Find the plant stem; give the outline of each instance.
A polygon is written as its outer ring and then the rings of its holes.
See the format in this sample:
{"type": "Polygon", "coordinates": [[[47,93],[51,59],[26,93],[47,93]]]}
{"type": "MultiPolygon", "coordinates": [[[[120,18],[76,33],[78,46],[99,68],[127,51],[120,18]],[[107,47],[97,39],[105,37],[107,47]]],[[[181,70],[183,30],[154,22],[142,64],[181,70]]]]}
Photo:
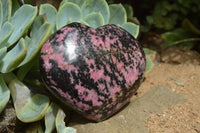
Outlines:
{"type": "Polygon", "coordinates": [[[185,39],[177,41],[176,41],[168,45],[168,47],[169,47],[180,44],[181,43],[195,41],[200,41],[200,38],[187,38],[189,39],[185,39]]]}

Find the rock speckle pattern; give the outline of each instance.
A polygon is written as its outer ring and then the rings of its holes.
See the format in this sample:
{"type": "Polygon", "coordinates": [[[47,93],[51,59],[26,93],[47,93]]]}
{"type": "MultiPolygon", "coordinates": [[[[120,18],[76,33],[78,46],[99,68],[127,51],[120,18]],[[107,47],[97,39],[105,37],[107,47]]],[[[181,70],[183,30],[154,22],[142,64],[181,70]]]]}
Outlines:
{"type": "Polygon", "coordinates": [[[41,51],[40,66],[42,76],[45,83],[49,90],[65,103],[72,108],[87,118],[96,121],[101,121],[111,116],[129,102],[131,97],[135,93],[139,86],[143,77],[145,70],[145,55],[141,47],[133,36],[123,29],[117,26],[110,24],[94,29],[79,23],[71,23],[58,30],[44,45],[41,51]]]}

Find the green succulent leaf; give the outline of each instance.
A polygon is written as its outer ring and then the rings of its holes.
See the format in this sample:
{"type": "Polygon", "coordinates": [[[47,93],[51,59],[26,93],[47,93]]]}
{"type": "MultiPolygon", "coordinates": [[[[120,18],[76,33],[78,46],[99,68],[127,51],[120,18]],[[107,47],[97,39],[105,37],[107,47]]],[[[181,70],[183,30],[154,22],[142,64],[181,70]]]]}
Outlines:
{"type": "Polygon", "coordinates": [[[147,56],[146,57],[146,68],[145,72],[146,74],[151,71],[154,66],[154,64],[151,59],[147,56]]]}
{"type": "Polygon", "coordinates": [[[88,23],[81,19],[79,22],[82,24],[89,26],[90,26],[88,23]]]}
{"type": "Polygon", "coordinates": [[[70,2],[66,2],[65,4],[61,6],[58,12],[56,19],[56,25],[57,29],[59,29],[67,24],[69,20],[72,22],[76,22],[80,20],[81,18],[81,11],[79,6],[75,4],[70,2]]]}
{"type": "Polygon", "coordinates": [[[200,29],[199,29],[194,25],[192,23],[189,19],[184,19],[182,23],[182,27],[187,30],[195,34],[200,35],[200,29]]]}
{"type": "Polygon", "coordinates": [[[84,1],[85,0],[63,0],[60,5],[61,6],[65,4],[65,2],[71,2],[78,5],[80,7],[83,5],[84,1]]]}
{"type": "Polygon", "coordinates": [[[99,13],[95,12],[93,13],[92,13],[87,16],[83,19],[86,23],[90,25],[90,27],[95,28],[97,28],[103,25],[104,25],[104,19],[102,15],[98,12],[99,13]]]}
{"type": "Polygon", "coordinates": [[[38,29],[42,26],[42,24],[46,23],[45,22],[45,20],[44,16],[40,15],[36,17],[32,25],[32,29],[30,35],[32,39],[34,35],[32,34],[37,34],[38,29]]]}
{"type": "Polygon", "coordinates": [[[31,42],[31,39],[27,36],[25,38],[25,43],[28,48],[31,42]]]}
{"type": "Polygon", "coordinates": [[[11,19],[11,23],[15,28],[8,41],[8,47],[12,46],[15,42],[17,42],[20,37],[28,30],[29,26],[31,26],[31,25],[35,18],[37,14],[37,7],[34,7],[30,5],[24,5],[22,6],[16,11],[14,15],[11,19]]]}
{"type": "Polygon", "coordinates": [[[3,9],[2,5],[3,7],[1,0],[0,3],[0,30],[3,22],[3,9]]]}
{"type": "MultiPolygon", "coordinates": [[[[35,94],[34,96],[30,97],[27,99],[26,98],[26,103],[23,107],[19,106],[18,105],[18,108],[16,104],[15,109],[17,114],[18,119],[19,119],[23,122],[34,122],[40,120],[44,117],[45,112],[48,107],[49,103],[49,98],[47,96],[39,94],[35,94]]],[[[25,99],[20,99],[19,102],[20,102],[25,99]]],[[[17,104],[18,102],[15,103],[17,104]]]]}
{"type": "Polygon", "coordinates": [[[143,48],[146,58],[146,71],[145,72],[146,74],[151,71],[154,66],[154,63],[152,62],[152,58],[155,58],[156,52],[156,51],[146,48],[143,48]]]}
{"type": "Polygon", "coordinates": [[[13,100],[16,113],[17,116],[19,120],[20,120],[23,122],[33,122],[42,119],[45,114],[47,107],[48,109],[49,103],[49,98],[46,96],[39,94],[32,94],[28,87],[26,86],[20,81],[16,78],[12,80],[11,80],[9,84],[10,92],[11,90],[11,95],[13,100]]]}
{"type": "Polygon", "coordinates": [[[109,22],[110,14],[109,8],[107,3],[106,0],[86,0],[83,4],[81,8],[82,15],[83,19],[89,15],[90,13],[97,12],[101,13],[102,17],[103,15],[104,20],[104,24],[107,24],[109,22]]]}
{"type": "Polygon", "coordinates": [[[76,133],[76,129],[70,127],[66,127],[65,125],[64,118],[65,118],[65,114],[62,109],[59,109],[56,117],[56,128],[58,133],[76,133]]]}
{"type": "Polygon", "coordinates": [[[24,65],[19,68],[17,72],[17,76],[20,81],[22,81],[25,77],[26,75],[31,69],[36,63],[37,65],[37,62],[38,58],[35,58],[31,61],[30,61],[24,65]]]}
{"type": "Polygon", "coordinates": [[[26,47],[24,39],[22,38],[16,45],[16,46],[7,53],[0,63],[0,71],[3,73],[11,72],[13,70],[18,67],[18,66],[22,61],[26,55],[27,49],[27,47],[26,47]]]}
{"type": "Polygon", "coordinates": [[[57,113],[59,108],[55,103],[51,103],[46,112],[45,116],[44,120],[45,118],[45,133],[51,133],[55,128],[55,121],[57,113]]]}
{"type": "Polygon", "coordinates": [[[190,49],[194,48],[195,44],[195,42],[189,42],[181,43],[178,45],[173,45],[174,43],[175,42],[190,38],[194,37],[194,35],[192,34],[188,34],[188,31],[185,30],[181,28],[177,29],[176,29],[172,31],[164,33],[161,35],[164,39],[164,43],[162,47],[164,48],[171,47],[181,47],[186,49],[190,49]]]}
{"type": "Polygon", "coordinates": [[[127,16],[126,11],[122,5],[120,4],[111,4],[110,6],[109,4],[110,14],[109,24],[114,24],[118,25],[117,24],[121,25],[127,21],[127,16]]]}
{"type": "Polygon", "coordinates": [[[41,15],[45,15],[46,19],[47,17],[47,23],[48,21],[51,25],[52,23],[53,28],[52,32],[55,32],[56,30],[56,17],[57,11],[55,7],[49,4],[42,4],[41,6],[40,4],[40,9],[39,14],[41,15]]]}
{"type": "Polygon", "coordinates": [[[140,26],[130,22],[127,22],[123,24],[122,23],[121,27],[128,31],[130,34],[136,38],[138,37],[140,30],[140,26]]]}
{"type": "Polygon", "coordinates": [[[0,31],[0,48],[5,47],[6,47],[8,43],[7,42],[14,29],[14,28],[11,23],[7,22],[6,21],[3,25],[2,29],[0,31]]]}
{"type": "Polygon", "coordinates": [[[4,76],[0,75],[0,114],[2,112],[8,102],[10,98],[10,92],[5,82],[4,81],[3,77],[4,76]]]}
{"type": "Polygon", "coordinates": [[[48,38],[51,33],[52,29],[52,25],[48,23],[44,23],[37,31],[35,30],[34,29],[35,33],[31,33],[33,34],[30,44],[29,43],[27,54],[25,58],[21,64],[18,66],[21,66],[27,63],[35,57],[39,52],[41,48],[44,43],[48,38]]]}
{"type": "Polygon", "coordinates": [[[3,47],[5,48],[1,48],[0,51],[0,63],[1,61],[4,57],[5,56],[7,51],[7,47],[3,47]]]}
{"type": "Polygon", "coordinates": [[[12,10],[12,0],[1,0],[3,9],[3,23],[7,21],[10,21],[12,10]]]}
{"type": "MultiPolygon", "coordinates": [[[[31,61],[26,64],[20,67],[17,71],[17,76],[20,81],[22,81],[26,75],[32,67],[34,64],[35,66],[35,62],[33,61],[31,61]]],[[[29,47],[31,40],[27,35],[25,38],[25,42],[27,49],[29,47]]]]}
{"type": "MultiPolygon", "coordinates": [[[[17,72],[17,76],[20,81],[22,81],[26,75],[35,63],[36,62],[32,61],[30,62],[29,62],[26,64],[20,67],[17,72]]],[[[31,40],[27,35],[25,38],[25,43],[27,47],[28,48],[30,44],[31,40]]]]}
{"type": "Polygon", "coordinates": [[[143,48],[145,55],[155,55],[156,53],[156,51],[146,48],[143,48]]]}
{"type": "Polygon", "coordinates": [[[133,17],[133,10],[132,6],[128,4],[124,4],[123,7],[125,8],[127,15],[128,19],[129,18],[133,17]]]}

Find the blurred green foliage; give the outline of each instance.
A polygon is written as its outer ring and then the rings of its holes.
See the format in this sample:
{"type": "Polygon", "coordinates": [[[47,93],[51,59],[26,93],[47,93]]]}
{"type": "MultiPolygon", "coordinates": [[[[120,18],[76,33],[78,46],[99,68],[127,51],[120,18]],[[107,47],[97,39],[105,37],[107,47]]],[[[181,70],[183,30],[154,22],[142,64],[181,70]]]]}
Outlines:
{"type": "Polygon", "coordinates": [[[106,0],[108,4],[113,4],[115,1],[116,0],[106,0]]]}
{"type": "MultiPolygon", "coordinates": [[[[163,0],[161,1],[154,1],[154,9],[152,10],[152,14],[146,17],[148,24],[153,26],[156,28],[166,30],[171,30],[180,25],[182,21],[186,18],[190,19],[195,25],[198,24],[199,24],[200,20],[196,18],[200,18],[200,13],[199,15],[200,7],[199,0],[163,0]]],[[[151,2],[153,2],[152,0],[151,2]]]]}
{"type": "Polygon", "coordinates": [[[150,32],[154,32],[160,35],[161,38],[163,38],[164,42],[161,46],[162,48],[173,47],[179,47],[187,49],[192,49],[197,47],[198,42],[200,39],[199,37],[200,33],[199,27],[200,19],[200,7],[199,0],[163,0],[161,1],[157,0],[153,1],[143,0],[145,1],[138,2],[138,3],[137,7],[141,9],[136,10],[137,14],[136,15],[141,21],[142,24],[141,29],[143,33],[150,32]]]}

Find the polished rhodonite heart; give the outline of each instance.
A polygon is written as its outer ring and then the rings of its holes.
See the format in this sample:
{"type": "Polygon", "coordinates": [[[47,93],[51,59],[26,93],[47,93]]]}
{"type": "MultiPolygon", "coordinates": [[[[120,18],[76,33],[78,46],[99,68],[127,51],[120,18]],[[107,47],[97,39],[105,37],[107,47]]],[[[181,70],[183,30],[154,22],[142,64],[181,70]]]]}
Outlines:
{"type": "Polygon", "coordinates": [[[120,109],[127,103],[138,88],[145,72],[145,55],[141,47],[133,36],[123,29],[115,25],[110,24],[94,29],[79,23],[71,23],[57,31],[44,45],[41,51],[40,64],[41,73],[44,81],[49,90],[65,103],[72,108],[83,115],[85,117],[92,120],[99,121],[103,120],[112,115],[120,109]]]}

